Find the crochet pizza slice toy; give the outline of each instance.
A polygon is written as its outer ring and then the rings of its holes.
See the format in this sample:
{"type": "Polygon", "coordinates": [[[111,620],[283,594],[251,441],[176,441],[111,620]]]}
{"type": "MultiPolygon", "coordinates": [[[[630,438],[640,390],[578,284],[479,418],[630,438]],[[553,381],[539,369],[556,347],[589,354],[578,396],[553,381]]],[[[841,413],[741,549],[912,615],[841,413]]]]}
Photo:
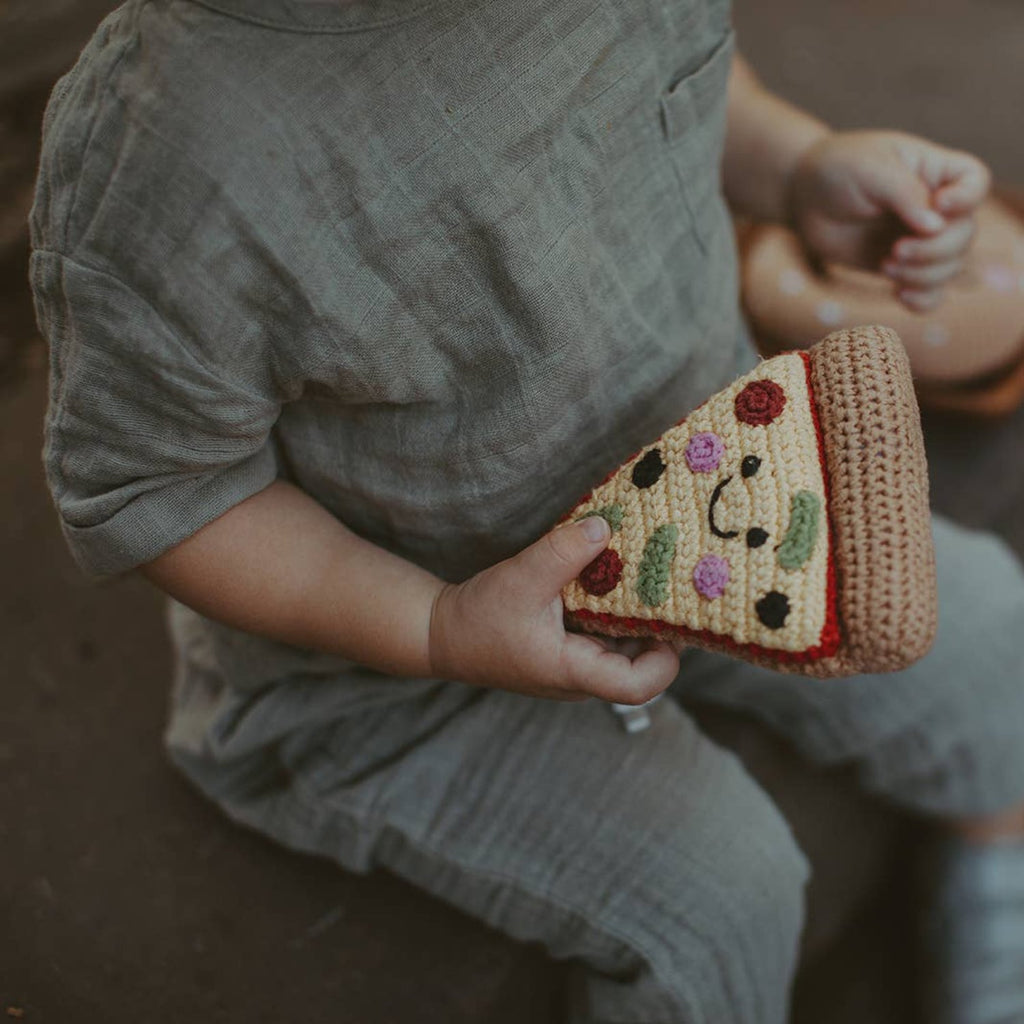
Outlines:
{"type": "Polygon", "coordinates": [[[932,644],[937,608],[926,467],[919,415],[906,354],[897,336],[886,328],[866,327],[833,333],[809,350],[775,356],[713,397],[639,453],[578,504],[568,519],[600,514],[612,527],[611,545],[562,592],[569,626],[610,636],[654,636],[724,652],[773,668],[822,677],[900,670],[922,656],[932,644]]]}

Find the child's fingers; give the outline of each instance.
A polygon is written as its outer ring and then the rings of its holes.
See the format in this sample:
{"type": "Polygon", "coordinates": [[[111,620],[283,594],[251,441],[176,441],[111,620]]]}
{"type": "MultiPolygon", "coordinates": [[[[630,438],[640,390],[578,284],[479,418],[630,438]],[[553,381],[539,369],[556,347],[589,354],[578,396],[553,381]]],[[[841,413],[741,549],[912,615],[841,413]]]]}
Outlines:
{"type": "Polygon", "coordinates": [[[895,214],[916,234],[934,237],[946,227],[945,218],[931,207],[932,195],[926,184],[921,178],[899,166],[895,168],[890,164],[885,172],[878,175],[871,185],[871,198],[885,209],[895,214]]]}
{"type": "Polygon", "coordinates": [[[939,305],[943,295],[942,290],[937,288],[929,289],[902,289],[897,292],[897,296],[902,303],[914,312],[925,313],[932,311],[939,305]]]}
{"type": "Polygon", "coordinates": [[[973,211],[987,193],[990,185],[990,172],[981,161],[969,154],[913,140],[910,151],[904,151],[903,173],[882,173],[875,184],[875,197],[899,216],[916,234],[929,237],[938,235],[947,226],[947,218],[961,217],[973,211]]]}
{"type": "Polygon", "coordinates": [[[537,596],[538,604],[543,605],[548,603],[591,562],[605,549],[610,538],[610,529],[606,521],[598,516],[589,516],[575,523],[559,527],[544,536],[506,563],[506,571],[515,572],[518,581],[537,596]]]}
{"type": "Polygon", "coordinates": [[[658,642],[648,638],[636,637],[608,637],[596,635],[592,637],[604,650],[623,655],[632,660],[653,647],[657,646],[658,642]]]}
{"type": "Polygon", "coordinates": [[[971,212],[982,200],[989,190],[991,179],[990,172],[984,163],[972,154],[959,150],[955,150],[916,138],[911,137],[902,141],[902,151],[905,162],[925,183],[931,193],[933,206],[946,216],[958,216],[971,212]]]}
{"type": "Polygon", "coordinates": [[[899,285],[915,290],[920,289],[928,290],[941,287],[957,276],[963,270],[963,263],[959,258],[927,265],[908,265],[889,261],[883,264],[883,271],[899,285]]]}
{"type": "Polygon", "coordinates": [[[968,249],[976,231],[976,225],[973,217],[963,217],[950,222],[946,230],[930,238],[902,238],[894,245],[893,254],[895,261],[901,264],[922,265],[941,263],[958,258],[968,249]]]}
{"type": "Polygon", "coordinates": [[[942,183],[934,193],[933,202],[936,208],[946,216],[961,216],[974,210],[987,194],[991,183],[991,175],[986,166],[978,160],[966,154],[955,154],[960,158],[951,170],[955,172],[955,177],[942,183]]]}
{"type": "Polygon", "coordinates": [[[601,699],[624,704],[642,704],[663,691],[677,675],[679,664],[677,655],[668,644],[652,645],[632,659],[623,654],[603,649],[590,638],[571,634],[566,637],[566,665],[569,684],[575,689],[583,691],[601,699]]]}
{"type": "Polygon", "coordinates": [[[938,235],[926,239],[916,238],[901,239],[894,248],[892,256],[882,264],[882,269],[896,284],[901,301],[910,308],[922,312],[934,308],[941,299],[941,288],[960,274],[963,268],[963,257],[973,238],[976,228],[972,217],[962,217],[951,223],[947,229],[938,235]]]}

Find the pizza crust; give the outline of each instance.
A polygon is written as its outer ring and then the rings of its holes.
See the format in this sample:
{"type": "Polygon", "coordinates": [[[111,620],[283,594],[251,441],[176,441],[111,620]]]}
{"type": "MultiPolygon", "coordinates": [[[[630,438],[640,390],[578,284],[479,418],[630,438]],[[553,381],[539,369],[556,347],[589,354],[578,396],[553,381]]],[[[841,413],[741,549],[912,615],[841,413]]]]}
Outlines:
{"type": "Polygon", "coordinates": [[[842,643],[837,655],[818,664],[815,674],[840,675],[901,670],[923,656],[933,643],[938,613],[935,564],[928,495],[928,476],[921,425],[907,354],[895,333],[886,327],[864,327],[832,333],[810,351],[812,380],[822,431],[830,489],[842,643]]]}

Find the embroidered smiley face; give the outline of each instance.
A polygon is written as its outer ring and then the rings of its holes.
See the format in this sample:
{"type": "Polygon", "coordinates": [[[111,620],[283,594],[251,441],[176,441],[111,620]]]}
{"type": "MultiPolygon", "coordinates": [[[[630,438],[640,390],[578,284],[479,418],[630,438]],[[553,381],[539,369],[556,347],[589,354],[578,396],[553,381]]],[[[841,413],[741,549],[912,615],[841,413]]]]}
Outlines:
{"type": "MultiPolygon", "coordinates": [[[[799,569],[811,556],[818,536],[821,506],[819,499],[812,492],[800,490],[791,497],[788,525],[781,540],[774,549],[779,566],[791,570],[799,569]]],[[[709,598],[721,597],[728,578],[728,563],[717,556],[707,555],[699,562],[694,574],[694,585],[702,596],[709,598]],[[715,568],[713,585],[708,578],[708,566],[713,564],[715,568]]],[[[772,590],[755,603],[755,610],[762,624],[773,630],[784,627],[789,610],[789,602],[786,594],[772,590]]],[[[740,538],[740,529],[723,529],[716,520],[717,506],[726,488],[735,478],[731,475],[720,480],[715,486],[708,505],[707,520],[712,535],[726,541],[740,538]]],[[[750,526],[742,532],[747,549],[760,549],[770,538],[770,531],[760,526],[750,526]]],[[[762,464],[762,459],[755,455],[745,455],[740,466],[740,477],[744,480],[753,480],[762,464]]]]}
{"type": "MultiPolygon", "coordinates": [[[[818,534],[821,506],[817,495],[802,489],[793,494],[790,504],[789,519],[784,535],[774,549],[779,567],[790,570],[798,569],[811,557],[818,534]]],[[[751,381],[736,395],[733,405],[736,421],[750,427],[765,429],[780,417],[787,405],[786,392],[780,384],[770,379],[751,381]]],[[[729,576],[729,564],[723,557],[709,554],[700,559],[694,571],[694,586],[704,598],[714,599],[723,595],[729,576]]],[[[705,432],[693,436],[686,451],[688,465],[696,472],[708,472],[719,468],[726,447],[724,441],[713,433],[705,432]]],[[[790,611],[790,603],[787,594],[772,589],[755,601],[754,608],[759,621],[768,629],[777,630],[784,627],[790,611]]],[[[713,536],[725,541],[731,541],[740,537],[741,529],[723,527],[716,519],[716,511],[726,489],[734,481],[734,474],[719,479],[712,492],[707,509],[708,528],[713,536]]],[[[762,548],[770,538],[770,531],[761,525],[749,525],[742,531],[746,547],[752,550],[762,548]]],[[[739,463],[740,480],[753,482],[763,464],[763,457],[746,453],[739,463]]]]}

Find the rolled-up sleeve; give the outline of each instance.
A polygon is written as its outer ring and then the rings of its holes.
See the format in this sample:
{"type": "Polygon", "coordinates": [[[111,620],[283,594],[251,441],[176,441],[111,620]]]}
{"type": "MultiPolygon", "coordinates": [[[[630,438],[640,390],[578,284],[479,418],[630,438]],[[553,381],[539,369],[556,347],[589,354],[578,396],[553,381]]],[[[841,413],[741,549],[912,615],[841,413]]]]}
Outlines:
{"type": "Polygon", "coordinates": [[[32,277],[39,321],[51,349],[50,392],[43,452],[48,482],[67,541],[78,564],[91,575],[115,575],[152,560],[275,479],[277,468],[270,435],[281,405],[258,369],[259,362],[232,338],[232,359],[212,363],[209,346],[192,344],[169,318],[115,276],[53,252],[38,251],[33,254],[32,277]]]}

